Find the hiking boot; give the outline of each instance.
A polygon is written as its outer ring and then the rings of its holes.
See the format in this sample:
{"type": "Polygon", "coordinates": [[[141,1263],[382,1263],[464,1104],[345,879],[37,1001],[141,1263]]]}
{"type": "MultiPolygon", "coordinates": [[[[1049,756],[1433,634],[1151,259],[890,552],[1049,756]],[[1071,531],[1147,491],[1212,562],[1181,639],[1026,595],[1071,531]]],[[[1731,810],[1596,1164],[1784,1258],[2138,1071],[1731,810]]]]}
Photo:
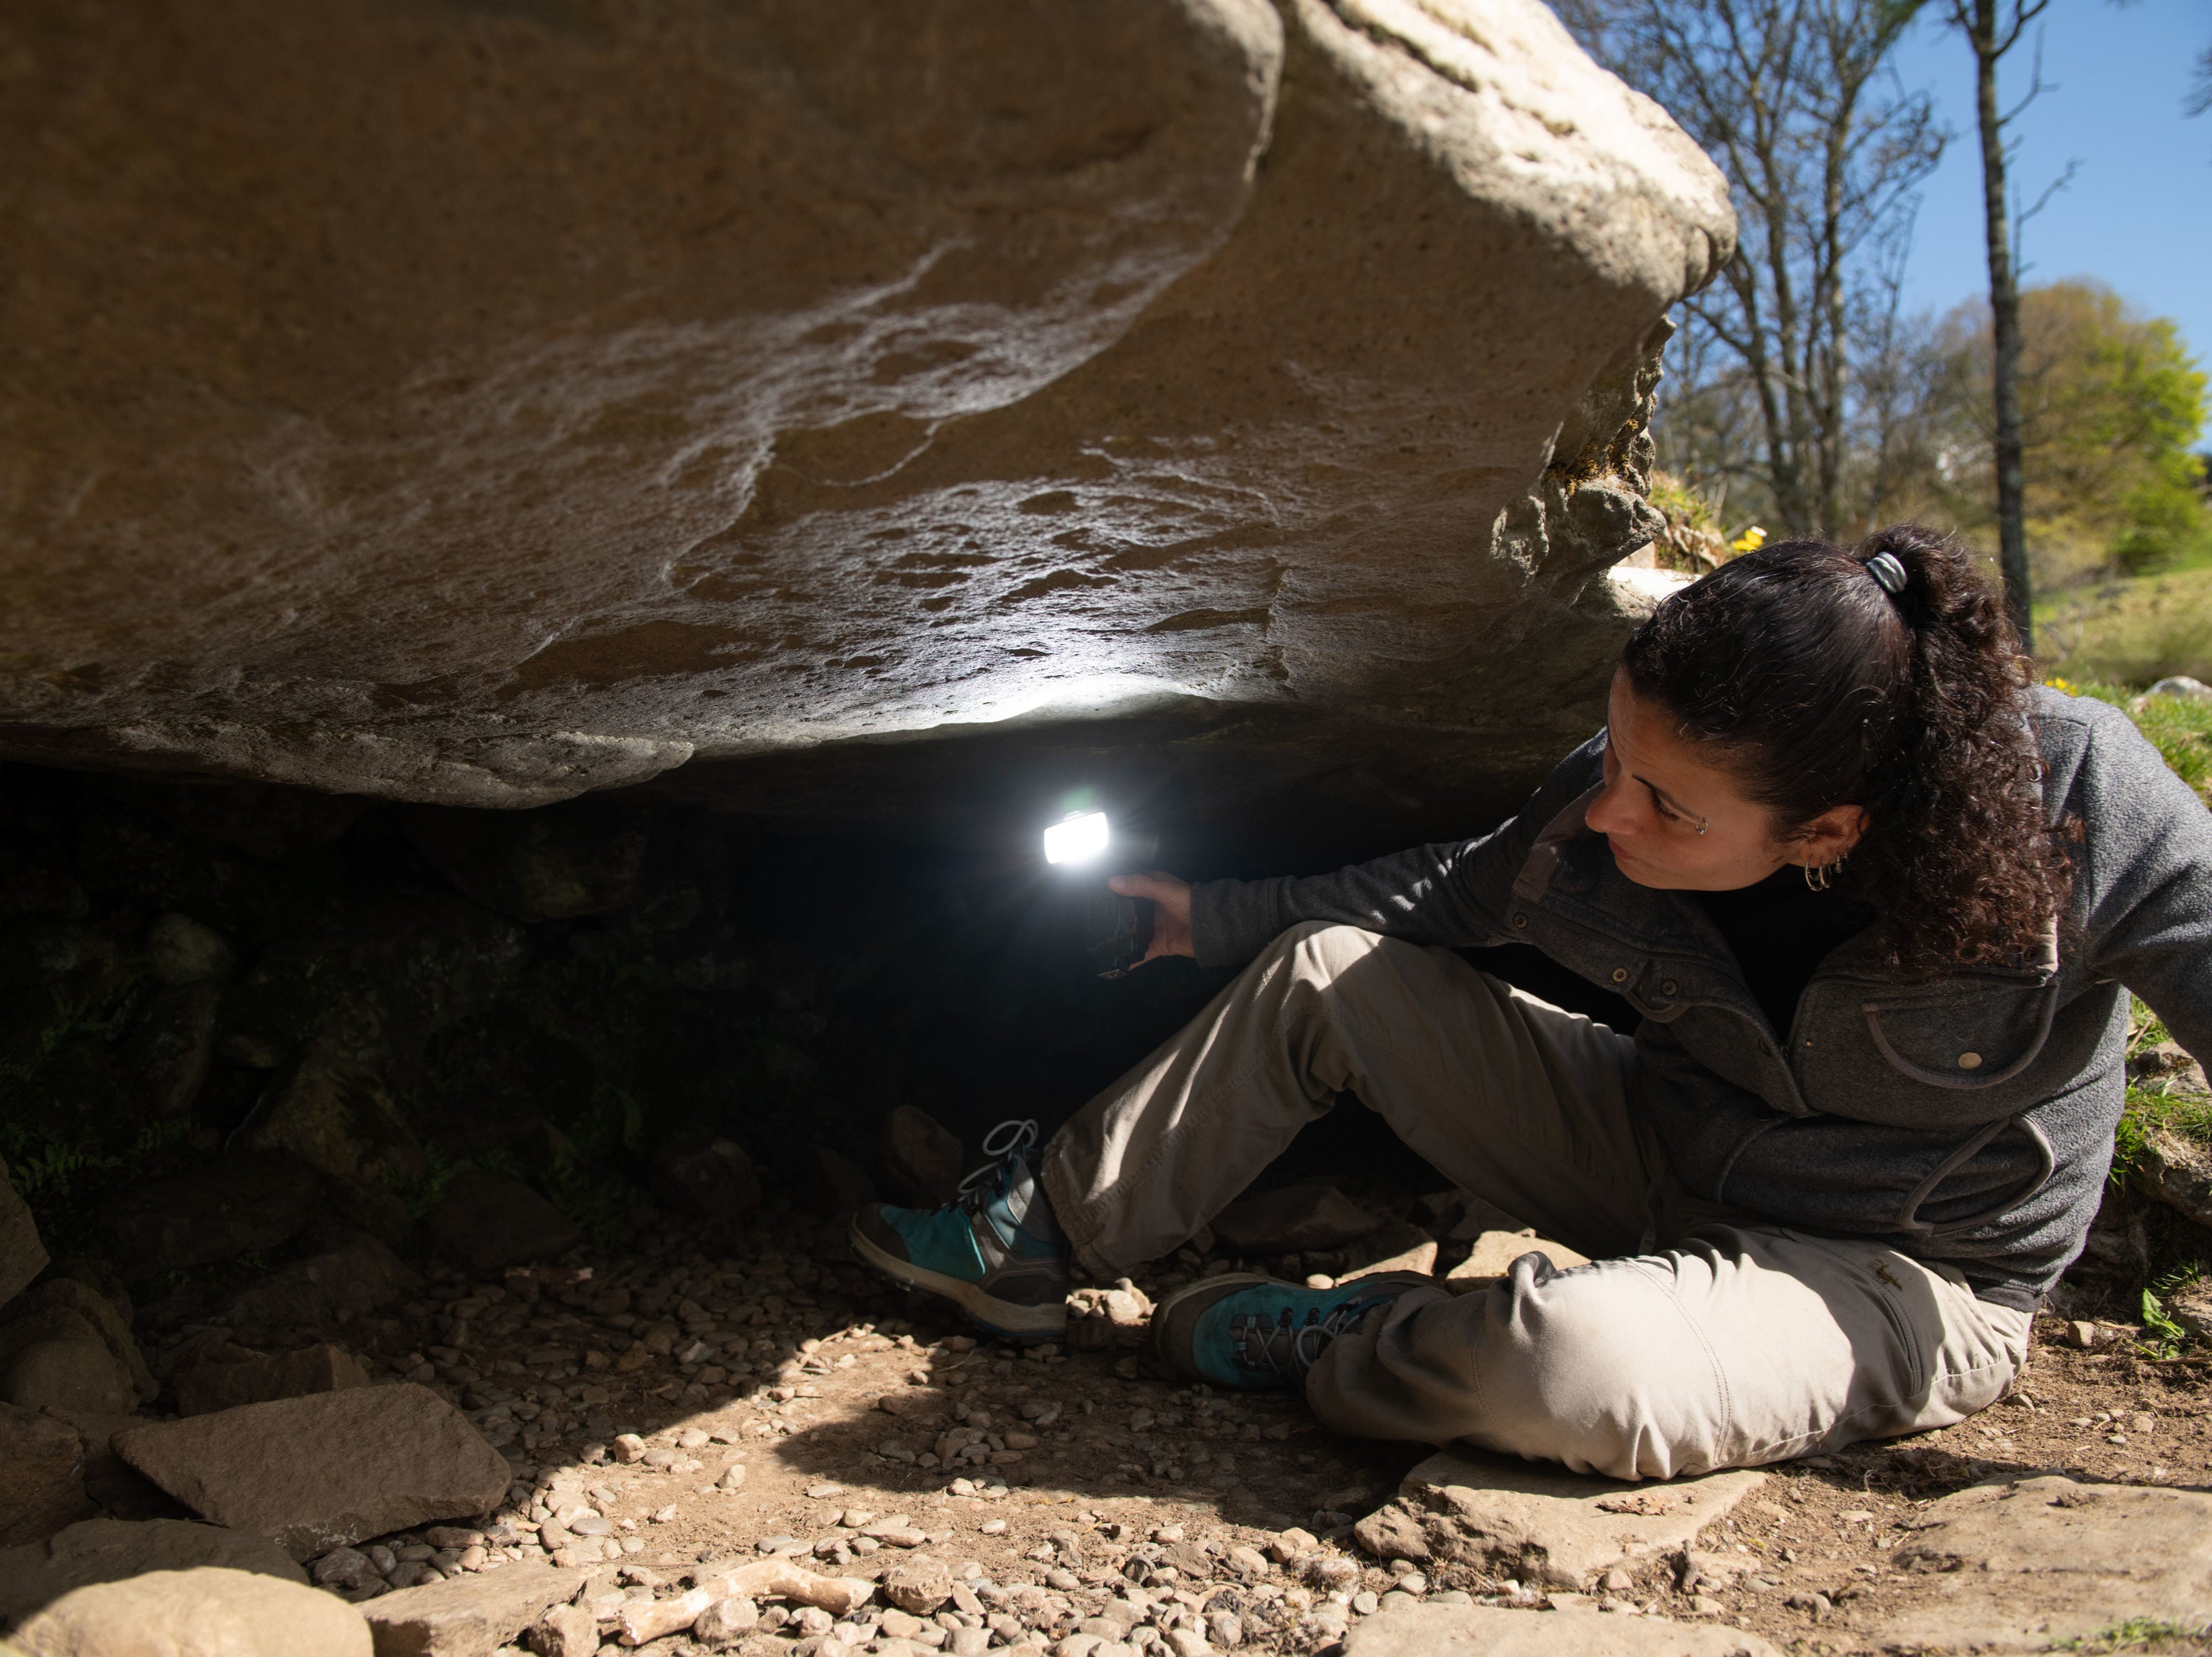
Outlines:
{"type": "Polygon", "coordinates": [[[1160,1302],[1152,1320],[1156,1355],[1178,1375],[1221,1387],[1249,1390],[1302,1388],[1308,1372],[1333,1340],[1413,1287],[1433,1286],[1434,1278],[1418,1272],[1388,1272],[1352,1280],[1334,1289],[1314,1290],[1255,1274],[1224,1273],[1179,1290],[1160,1302]]]}
{"type": "Polygon", "coordinates": [[[1037,1126],[1035,1120],[1009,1120],[994,1129],[982,1147],[992,1160],[964,1178],[955,1202],[927,1211],[879,1204],[861,1208],[852,1221],[851,1244],[857,1259],[903,1285],[951,1299],[975,1322],[993,1334],[1019,1342],[1054,1341],[1064,1338],[1071,1276],[1068,1247],[1036,1174],[1037,1126]]]}

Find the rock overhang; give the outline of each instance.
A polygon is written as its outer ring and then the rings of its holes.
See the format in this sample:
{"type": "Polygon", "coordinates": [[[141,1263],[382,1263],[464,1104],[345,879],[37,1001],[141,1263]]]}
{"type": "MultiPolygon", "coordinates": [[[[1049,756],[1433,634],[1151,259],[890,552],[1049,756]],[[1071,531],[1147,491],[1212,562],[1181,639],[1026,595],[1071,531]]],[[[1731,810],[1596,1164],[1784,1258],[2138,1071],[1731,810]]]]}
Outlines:
{"type": "Polygon", "coordinates": [[[1150,0],[1115,7],[897,7],[777,0],[659,9],[181,5],[139,0],[92,26],[57,3],[10,15],[10,143],[40,160],[15,180],[19,276],[0,320],[7,458],[0,745],[26,758],[240,776],[440,804],[526,806],[666,774],[744,798],[750,756],[879,747],[920,732],[1020,744],[1040,725],[1140,745],[1203,726],[1211,754],[1302,750],[1308,766],[1439,771],[1510,790],[1597,719],[1605,662],[1635,605],[1595,576],[1649,534],[1643,440],[1667,306],[1707,278],[1733,233],[1720,176],[1656,107],[1595,69],[1535,0],[1150,0]]]}

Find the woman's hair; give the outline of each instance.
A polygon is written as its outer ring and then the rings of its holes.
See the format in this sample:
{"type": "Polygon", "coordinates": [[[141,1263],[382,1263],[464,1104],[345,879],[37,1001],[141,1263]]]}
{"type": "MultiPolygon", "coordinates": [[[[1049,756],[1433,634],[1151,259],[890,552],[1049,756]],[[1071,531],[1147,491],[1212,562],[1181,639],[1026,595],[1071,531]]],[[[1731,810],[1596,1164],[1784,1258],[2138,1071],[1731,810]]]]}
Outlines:
{"type": "Polygon", "coordinates": [[[1838,804],[1864,806],[1869,827],[1851,857],[1852,889],[1875,907],[1893,966],[1924,974],[1965,963],[2016,962],[2033,950],[2063,904],[2069,869],[2061,844],[2045,828],[2037,786],[2039,752],[2027,721],[2030,672],[1998,593],[1970,553],[1933,532],[1901,525],[1848,549],[1814,541],[1776,543],[1732,561],[1663,602],[1628,641],[1622,663],[1636,693],[1669,711],[1681,735],[1706,747],[1777,819],[1785,837],[1838,804]],[[1894,595],[1868,566],[1885,553],[1904,575],[1894,595]]]}

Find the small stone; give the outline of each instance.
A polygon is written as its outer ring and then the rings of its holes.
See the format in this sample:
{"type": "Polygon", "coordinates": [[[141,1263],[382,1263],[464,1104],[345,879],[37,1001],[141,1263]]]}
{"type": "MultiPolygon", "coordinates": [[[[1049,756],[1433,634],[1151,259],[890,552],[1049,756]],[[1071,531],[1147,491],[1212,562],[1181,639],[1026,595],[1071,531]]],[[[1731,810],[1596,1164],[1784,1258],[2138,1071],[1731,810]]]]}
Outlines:
{"type": "Polygon", "coordinates": [[[713,1649],[736,1643],[759,1626],[760,1613],[757,1604],[751,1598],[735,1596],[716,1601],[691,1624],[692,1637],[713,1649]]]}
{"type": "Polygon", "coordinates": [[[1600,1585],[1605,1591],[1616,1594],[1628,1593],[1634,1587],[1634,1580],[1627,1572],[1616,1569],[1606,1572],[1600,1585]]]}
{"type": "Polygon", "coordinates": [[[592,1611],[583,1605],[563,1604],[546,1611],[526,1631],[523,1640],[528,1649],[542,1657],[592,1657],[599,1648],[599,1624],[592,1611]]]}
{"type": "Polygon", "coordinates": [[[901,1611],[921,1617],[935,1613],[951,1596],[953,1584],[951,1574],[939,1562],[917,1557],[901,1563],[884,1577],[881,1588],[885,1599],[901,1611]]]}

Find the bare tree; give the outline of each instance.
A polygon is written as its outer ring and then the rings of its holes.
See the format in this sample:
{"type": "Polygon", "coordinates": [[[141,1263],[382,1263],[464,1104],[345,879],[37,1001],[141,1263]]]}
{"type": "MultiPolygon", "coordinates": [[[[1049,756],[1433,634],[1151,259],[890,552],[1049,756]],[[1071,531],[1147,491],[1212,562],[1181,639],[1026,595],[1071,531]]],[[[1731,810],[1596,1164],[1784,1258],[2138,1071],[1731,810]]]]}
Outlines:
{"type": "Polygon", "coordinates": [[[1926,95],[1901,87],[1890,58],[1921,0],[1570,0],[1562,13],[1602,60],[1661,102],[1722,165],[1733,186],[1741,232],[1738,250],[1712,288],[1690,302],[1677,363],[1706,367],[1711,377],[1691,391],[1716,427],[1744,403],[1755,411],[1757,469],[1780,529],[1788,533],[1835,534],[1844,526],[1848,441],[1856,394],[1853,361],[1867,316],[1860,288],[1913,209],[1915,188],[1939,160],[1943,137],[1926,95]]]}
{"type": "Polygon", "coordinates": [[[1948,0],[1951,21],[1968,42],[1975,57],[1977,120],[1983,167],[1984,228],[1993,329],[1992,374],[1993,439],[2001,565],[2010,615],[2025,646],[2033,646],[2032,583],[2026,532],[2024,450],[2019,380],[2022,340],[2020,315],[2018,251],[2009,219],[2008,129],[2042,88],[2039,70],[2027,94],[2008,112],[2001,106],[1997,81],[1999,64],[2050,3],[2045,0],[1948,0]]]}

